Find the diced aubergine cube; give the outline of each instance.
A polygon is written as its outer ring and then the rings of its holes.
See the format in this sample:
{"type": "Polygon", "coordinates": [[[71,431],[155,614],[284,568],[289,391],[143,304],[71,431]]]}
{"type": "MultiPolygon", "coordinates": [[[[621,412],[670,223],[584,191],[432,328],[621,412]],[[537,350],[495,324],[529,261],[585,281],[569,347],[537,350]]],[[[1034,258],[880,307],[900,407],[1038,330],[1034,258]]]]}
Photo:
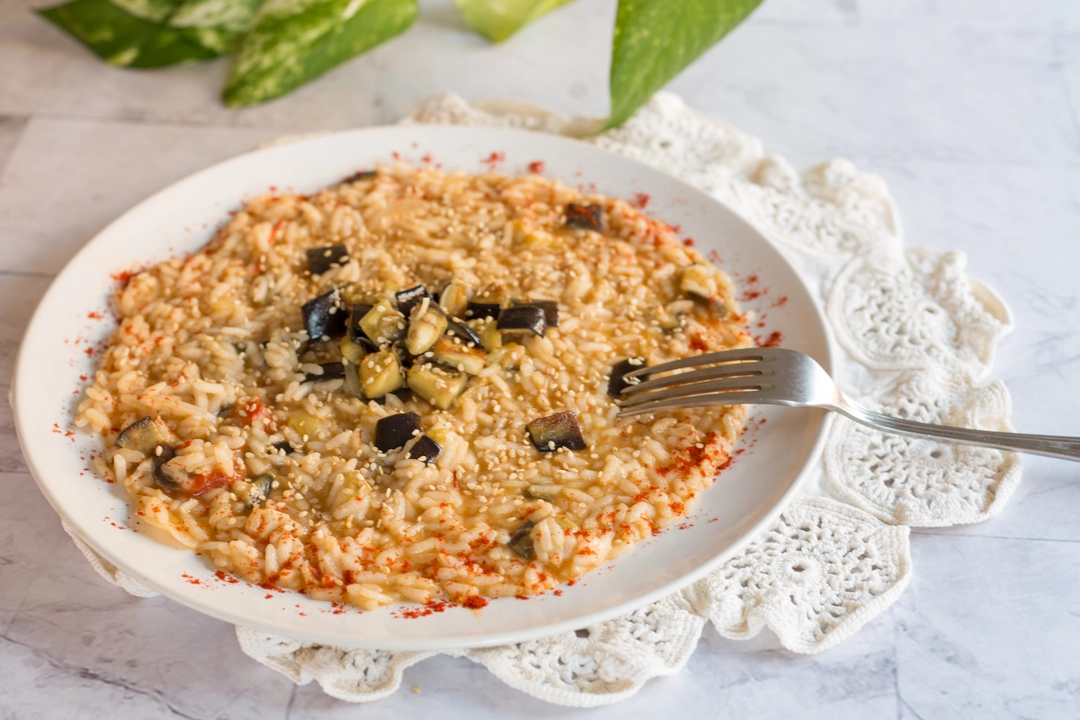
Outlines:
{"type": "Polygon", "coordinates": [[[408,370],[407,385],[419,396],[439,409],[448,410],[456,399],[464,390],[468,379],[467,375],[437,367],[433,365],[417,363],[408,370]]]}
{"type": "Polygon", "coordinates": [[[175,448],[171,445],[163,444],[154,449],[152,464],[152,476],[159,487],[167,491],[174,491],[180,489],[180,482],[176,479],[174,475],[164,464],[176,456],[175,448]]]}
{"type": "Polygon", "coordinates": [[[137,451],[147,455],[151,454],[155,448],[168,440],[166,431],[160,426],[158,421],[150,417],[146,416],[132,423],[120,432],[115,442],[118,447],[137,451]]]}
{"type": "Polygon", "coordinates": [[[413,307],[405,340],[405,347],[411,355],[418,356],[428,351],[446,331],[448,324],[448,320],[438,305],[428,299],[413,307]]]}
{"type": "Polygon", "coordinates": [[[451,317],[447,317],[448,326],[447,327],[447,333],[461,338],[463,342],[468,343],[481,344],[480,338],[475,331],[466,324],[451,317]]]}
{"type": "Polygon", "coordinates": [[[646,366],[646,358],[636,357],[623,360],[613,366],[609,379],[607,392],[610,397],[617,398],[622,394],[620,393],[632,384],[625,377],[626,374],[640,369],[646,366]]]}
{"type": "Polygon", "coordinates": [[[513,302],[517,306],[533,306],[540,307],[544,313],[546,325],[549,327],[558,327],[559,323],[559,311],[557,302],[552,300],[530,300],[523,302],[513,302]]]}
{"type": "Polygon", "coordinates": [[[673,333],[684,328],[685,326],[685,316],[680,315],[676,316],[670,316],[670,315],[663,318],[659,321],[659,327],[666,333],[673,333]]]}
{"type": "Polygon", "coordinates": [[[393,343],[392,348],[396,351],[403,370],[406,370],[412,366],[416,359],[416,357],[409,352],[406,345],[404,336],[393,343]]]}
{"type": "Polygon", "coordinates": [[[441,446],[433,439],[427,435],[421,435],[409,450],[409,457],[422,460],[426,463],[433,463],[441,452],[441,446]]]}
{"type": "Polygon", "coordinates": [[[679,280],[680,290],[696,297],[707,300],[716,295],[718,291],[715,277],[704,264],[696,263],[682,269],[679,280]]]}
{"type": "Polygon", "coordinates": [[[591,230],[602,232],[604,227],[604,217],[603,206],[598,204],[591,204],[587,205],[571,203],[566,206],[566,223],[567,227],[591,230]]]}
{"type": "Polygon", "coordinates": [[[366,179],[372,178],[378,176],[378,171],[374,170],[367,170],[354,173],[345,178],[342,182],[345,183],[351,183],[366,179]]]}
{"type": "Polygon", "coordinates": [[[271,446],[272,448],[285,454],[290,454],[294,452],[294,449],[291,444],[287,441],[281,441],[283,442],[276,443],[271,446]]]}
{"type": "Polygon", "coordinates": [[[533,520],[528,520],[522,524],[511,534],[507,544],[509,549],[521,558],[529,562],[535,559],[535,551],[532,538],[531,533],[536,524],[533,520]]]}
{"type": "Polygon", "coordinates": [[[249,507],[257,507],[262,505],[266,501],[269,496],[273,481],[273,477],[268,474],[264,474],[245,482],[241,492],[241,500],[249,507]]]}
{"type": "Polygon", "coordinates": [[[493,319],[488,319],[485,323],[480,334],[480,342],[483,348],[490,352],[498,349],[503,346],[502,337],[497,328],[497,321],[493,319]]]}
{"type": "Polygon", "coordinates": [[[693,312],[695,301],[687,299],[683,299],[668,303],[660,314],[659,324],[660,328],[666,332],[670,333],[684,328],[686,324],[686,316],[693,312]]]}
{"type": "Polygon", "coordinates": [[[422,426],[420,416],[414,412],[406,412],[392,415],[379,419],[376,424],[375,431],[375,446],[381,452],[385,453],[402,447],[418,433],[422,433],[422,426]]]}
{"type": "Polygon", "coordinates": [[[345,371],[344,364],[339,362],[332,362],[320,364],[322,370],[321,374],[310,373],[305,375],[304,382],[322,382],[331,380],[342,379],[345,377],[345,371]]]}
{"type": "Polygon", "coordinates": [[[456,318],[464,317],[468,303],[468,292],[465,286],[459,283],[451,282],[442,289],[439,298],[439,304],[449,317],[456,318]]]}
{"type": "Polygon", "coordinates": [[[364,346],[353,341],[350,335],[346,335],[340,340],[339,347],[342,355],[343,361],[353,365],[358,365],[366,355],[368,351],[364,346]]]}
{"type": "Polygon", "coordinates": [[[559,449],[564,448],[571,450],[583,450],[587,447],[581,433],[577,418],[574,412],[567,411],[534,420],[526,426],[530,439],[536,448],[543,452],[553,452],[559,449]]]}
{"type": "Polygon", "coordinates": [[[498,317],[497,330],[504,335],[517,336],[525,335],[530,332],[538,336],[543,336],[547,326],[544,310],[538,306],[530,305],[519,305],[519,306],[502,309],[498,317]]]}
{"type": "Polygon", "coordinates": [[[367,356],[360,365],[360,383],[363,394],[366,398],[373,399],[381,397],[400,388],[404,383],[400,362],[395,352],[390,348],[367,356]]]}
{"type": "Polygon", "coordinates": [[[501,310],[501,304],[488,302],[469,302],[466,307],[465,316],[466,319],[492,318],[497,318],[501,310]]]}
{"type": "Polygon", "coordinates": [[[349,259],[347,248],[343,243],[330,246],[305,250],[311,273],[316,275],[325,273],[335,265],[344,265],[349,259]]]}
{"type": "Polygon", "coordinates": [[[359,364],[355,364],[351,363],[343,363],[345,385],[350,394],[361,399],[366,399],[362,387],[360,376],[360,368],[359,364]]]}
{"type": "Polygon", "coordinates": [[[337,338],[346,332],[347,324],[346,314],[339,289],[335,289],[305,303],[302,308],[303,319],[305,328],[311,341],[316,342],[326,338],[337,338]]]}
{"type": "Polygon", "coordinates": [[[405,317],[409,317],[413,308],[425,298],[431,297],[423,285],[416,286],[396,293],[395,297],[397,301],[397,308],[405,317]]]}
{"type": "Polygon", "coordinates": [[[376,345],[366,334],[360,324],[361,321],[373,307],[373,305],[364,303],[355,303],[351,308],[348,327],[348,337],[354,343],[362,347],[365,351],[369,352],[379,349],[376,345]]]}
{"type": "Polygon", "coordinates": [[[399,399],[402,403],[406,402],[414,397],[413,391],[406,385],[403,385],[402,387],[379,398],[375,398],[372,400],[381,405],[385,405],[388,397],[393,396],[399,399]]]}
{"type": "Polygon", "coordinates": [[[445,335],[436,342],[433,351],[433,359],[437,362],[448,367],[473,375],[479,374],[486,364],[488,353],[480,346],[469,347],[465,343],[445,335]]]}
{"type": "Polygon", "coordinates": [[[393,342],[404,334],[405,324],[405,317],[393,308],[389,300],[384,299],[379,301],[374,307],[359,320],[359,325],[364,334],[373,342],[380,347],[393,342]]]}

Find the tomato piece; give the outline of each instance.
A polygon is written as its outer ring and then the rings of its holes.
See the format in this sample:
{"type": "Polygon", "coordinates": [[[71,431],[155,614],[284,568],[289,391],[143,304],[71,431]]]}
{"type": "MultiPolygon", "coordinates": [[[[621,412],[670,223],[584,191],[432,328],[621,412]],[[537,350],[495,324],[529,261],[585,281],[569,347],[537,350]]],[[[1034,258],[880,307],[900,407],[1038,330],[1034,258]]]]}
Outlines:
{"type": "Polygon", "coordinates": [[[207,474],[196,474],[189,482],[184,484],[184,490],[189,494],[193,496],[197,496],[209,490],[216,488],[223,487],[230,484],[234,481],[234,477],[227,475],[219,470],[215,470],[207,474]]]}

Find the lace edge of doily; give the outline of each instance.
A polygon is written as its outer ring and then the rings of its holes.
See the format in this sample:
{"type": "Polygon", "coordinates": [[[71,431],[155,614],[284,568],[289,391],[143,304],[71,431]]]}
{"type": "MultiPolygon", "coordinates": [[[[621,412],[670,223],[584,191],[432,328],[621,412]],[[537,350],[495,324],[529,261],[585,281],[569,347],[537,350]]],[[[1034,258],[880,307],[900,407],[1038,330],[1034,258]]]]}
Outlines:
{"type": "MultiPolygon", "coordinates": [[[[799,586],[786,586],[781,583],[758,597],[767,601],[748,606],[739,594],[709,587],[712,575],[683,591],[697,611],[711,622],[721,636],[732,640],[743,641],[751,639],[767,628],[775,634],[783,647],[792,652],[805,655],[816,654],[832,648],[852,635],[895,602],[909,583],[913,569],[910,547],[910,527],[885,523],[867,511],[837,499],[821,496],[806,496],[796,500],[787,508],[773,528],[790,522],[789,517],[804,513],[845,523],[868,526],[881,543],[879,549],[886,551],[897,569],[897,576],[884,591],[872,596],[844,617],[838,624],[824,631],[820,638],[809,640],[799,632],[800,628],[788,622],[790,606],[777,607],[770,601],[798,592],[799,586]],[[737,623],[724,615],[727,610],[737,606],[743,608],[737,623]]],[[[751,553],[759,540],[755,540],[744,552],[751,553]]],[[[727,565],[713,575],[723,575],[727,565]]]]}
{"type": "MultiPolygon", "coordinates": [[[[903,591],[911,577],[910,545],[906,542],[908,531],[905,526],[902,530],[904,536],[903,573],[900,581],[883,593],[864,605],[857,608],[839,625],[831,631],[825,641],[804,649],[789,646],[781,636],[781,642],[793,652],[813,653],[831,648],[851,635],[891,604],[903,591]]],[[[677,672],[682,664],[668,672],[659,673],[642,678],[627,690],[609,695],[588,695],[569,692],[570,697],[557,699],[551,697],[550,687],[504,677],[483,662],[470,657],[473,661],[480,662],[510,686],[544,700],[582,707],[606,704],[624,699],[638,690],[650,677],[677,672]]],[[[122,573],[106,563],[68,529],[76,544],[102,577],[113,584],[119,585],[133,594],[140,595],[139,588],[144,589],[152,594],[157,594],[135,581],[134,589],[129,589],[124,583],[123,577],[117,580],[117,573],[122,573]]],[[[392,682],[359,700],[372,700],[387,696],[400,688],[402,672],[415,663],[441,653],[436,652],[414,653],[396,665],[392,682]]],[[[328,694],[347,700],[357,700],[326,678],[312,675],[302,682],[316,679],[328,694]]],[[[303,669],[289,668],[282,658],[268,662],[254,655],[250,655],[256,660],[289,676],[303,678],[303,669]]],[[[895,233],[900,234],[899,215],[889,195],[889,212],[895,222],[895,233]]],[[[752,634],[735,637],[727,634],[717,627],[722,636],[743,639],[755,635],[766,626],[775,630],[766,620],[752,634]]],[[[279,144],[315,134],[303,136],[294,136],[267,143],[262,146],[279,144]]],[[[973,291],[977,293],[986,288],[985,284],[972,279],[973,291]]],[[[469,651],[442,653],[442,654],[471,656],[469,651]]],[[[497,106],[487,106],[498,113],[497,106]]],[[[721,127],[726,127],[709,119],[708,120],[721,127]]],[[[1008,308],[1001,303],[1006,313],[1008,308]]],[[[242,630],[238,627],[238,638],[242,630]]],[[[416,114],[415,109],[410,118],[416,114]]],[[[703,617],[701,628],[705,621],[703,617]]]]}

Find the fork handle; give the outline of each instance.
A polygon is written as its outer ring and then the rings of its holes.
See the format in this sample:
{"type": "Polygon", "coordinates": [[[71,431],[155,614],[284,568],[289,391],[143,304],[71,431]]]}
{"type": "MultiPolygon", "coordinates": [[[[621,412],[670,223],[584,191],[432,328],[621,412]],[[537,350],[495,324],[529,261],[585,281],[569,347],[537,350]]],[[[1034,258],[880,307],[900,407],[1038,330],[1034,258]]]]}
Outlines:
{"type": "Polygon", "coordinates": [[[1074,437],[1012,433],[961,428],[919,422],[892,417],[863,408],[845,397],[846,402],[831,408],[853,420],[868,426],[912,437],[936,439],[956,443],[995,448],[1001,450],[1023,452],[1076,461],[1080,461],[1080,438],[1074,437]]]}

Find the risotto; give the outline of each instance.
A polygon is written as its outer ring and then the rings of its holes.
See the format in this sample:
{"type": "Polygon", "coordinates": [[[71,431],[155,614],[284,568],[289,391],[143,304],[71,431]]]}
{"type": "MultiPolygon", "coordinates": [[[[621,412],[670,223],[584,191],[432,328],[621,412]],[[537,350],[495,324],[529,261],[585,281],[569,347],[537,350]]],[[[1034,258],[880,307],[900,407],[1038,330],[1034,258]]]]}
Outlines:
{"type": "Polygon", "coordinates": [[[201,251],[136,273],[116,295],[119,322],[77,413],[76,424],[102,434],[107,449],[95,460],[98,472],[128,489],[140,519],[167,532],[217,567],[252,583],[298,590],[310,596],[371,609],[400,601],[447,601],[480,608],[488,598],[533,595],[580,577],[680,519],[726,461],[746,419],[743,406],[714,407],[619,419],[616,399],[630,370],[701,352],[750,346],[747,318],[737,307],[731,280],[664,225],[619,200],[588,194],[540,176],[471,175],[397,166],[359,174],[313,195],[275,194],[252,199],[201,251]]]}

